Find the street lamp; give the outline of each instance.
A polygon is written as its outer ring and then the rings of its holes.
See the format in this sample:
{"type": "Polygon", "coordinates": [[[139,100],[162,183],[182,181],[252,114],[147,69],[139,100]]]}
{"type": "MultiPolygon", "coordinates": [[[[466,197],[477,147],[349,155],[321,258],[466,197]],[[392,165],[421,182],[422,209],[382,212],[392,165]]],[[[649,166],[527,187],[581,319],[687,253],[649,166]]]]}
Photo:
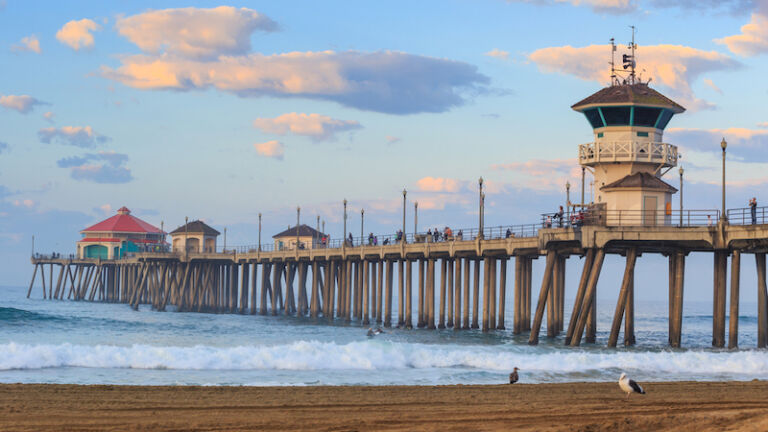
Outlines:
{"type": "Polygon", "coordinates": [[[300,214],[300,206],[297,206],[297,215],[296,234],[296,238],[295,247],[297,251],[299,248],[299,234],[300,214]]]}
{"type": "Polygon", "coordinates": [[[347,201],[345,198],[343,201],[343,207],[344,211],[343,218],[343,231],[342,242],[342,246],[343,248],[346,244],[346,237],[347,233],[346,231],[347,211],[347,201]]]}
{"type": "Polygon", "coordinates": [[[569,181],[567,181],[566,186],[567,197],[566,208],[567,220],[570,221],[570,205],[571,207],[570,198],[570,191],[571,185],[569,181]]]}
{"type": "Polygon", "coordinates": [[[586,167],[582,166],[581,171],[581,210],[583,211],[585,195],[585,168],[586,167]]]}
{"type": "Polygon", "coordinates": [[[478,225],[479,227],[478,238],[483,239],[483,206],[484,202],[483,185],[483,179],[481,176],[478,181],[479,185],[479,221],[478,225]]]}
{"type": "Polygon", "coordinates": [[[418,201],[415,201],[414,204],[414,237],[418,231],[417,229],[418,217],[418,201]]]}
{"type": "Polygon", "coordinates": [[[226,253],[226,247],[227,233],[227,229],[225,226],[224,231],[224,239],[223,252],[226,253]]]}
{"type": "Polygon", "coordinates": [[[258,213],[258,250],[260,253],[262,249],[261,240],[262,220],[262,213],[258,213]]]}
{"type": "Polygon", "coordinates": [[[722,207],[721,220],[725,223],[727,220],[726,209],[725,205],[726,195],[726,153],[727,143],[724,137],[721,142],[722,154],[722,207]]]}
{"type": "Polygon", "coordinates": [[[681,166],[678,171],[679,172],[680,180],[680,205],[679,203],[680,209],[679,224],[681,228],[683,225],[683,178],[684,170],[682,166],[681,166]]]}
{"type": "Polygon", "coordinates": [[[364,209],[361,209],[361,234],[360,238],[361,244],[361,246],[363,241],[364,235],[364,209]]]}
{"type": "Polygon", "coordinates": [[[406,200],[407,192],[405,188],[404,188],[402,192],[403,196],[403,218],[402,235],[401,242],[405,243],[406,239],[406,200]]]}
{"type": "Polygon", "coordinates": [[[188,254],[188,217],[185,216],[185,241],[184,245],[185,255],[185,259],[187,258],[188,254]]]}

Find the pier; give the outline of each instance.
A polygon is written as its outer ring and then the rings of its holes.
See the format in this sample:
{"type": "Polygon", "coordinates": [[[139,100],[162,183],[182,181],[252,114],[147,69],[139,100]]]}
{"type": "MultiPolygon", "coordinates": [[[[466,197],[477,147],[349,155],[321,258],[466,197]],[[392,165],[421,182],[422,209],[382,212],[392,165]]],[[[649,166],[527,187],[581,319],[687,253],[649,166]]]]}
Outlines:
{"type": "MultiPolygon", "coordinates": [[[[754,225],[724,223],[717,211],[686,211],[692,222],[682,226],[631,224],[631,211],[624,215],[625,225],[613,226],[599,224],[610,216],[595,210],[579,226],[547,227],[547,223],[505,227],[466,232],[465,236],[432,243],[423,235],[408,235],[398,243],[372,246],[332,240],[325,248],[272,250],[268,245],[199,253],[169,252],[140,252],[118,259],[33,256],[34,270],[27,297],[36,292],[49,299],[118,303],[164,311],[171,305],[176,311],[193,312],[304,316],[386,327],[495,331],[507,328],[506,301],[513,301],[512,331],[516,334],[529,333],[529,344],[537,344],[546,321],[546,337],[553,338],[565,331],[565,343],[572,346],[596,341],[596,289],[606,255],[621,255],[626,261],[607,346],[616,346],[623,321],[625,346],[634,344],[634,310],[635,264],[643,255],[660,254],[669,260],[669,346],[681,346],[686,255],[692,252],[712,252],[714,269],[712,346],[737,348],[741,256],[753,255],[757,263],[758,347],[763,348],[768,344],[768,297],[766,293],[766,254],[768,250],[768,221],[763,217],[754,225]],[[565,273],[567,258],[584,258],[578,286],[566,287],[565,273]],[[541,258],[546,262],[541,282],[532,280],[532,261],[541,258]],[[571,292],[575,300],[567,327],[564,318],[565,292],[571,292]],[[729,256],[731,271],[728,339],[726,343],[726,305],[729,256]],[[705,221],[713,216],[722,222],[709,227],[705,221]],[[537,302],[533,304],[532,289],[538,288],[537,302]]],[[[735,215],[743,210],[728,211],[735,215]]]]}

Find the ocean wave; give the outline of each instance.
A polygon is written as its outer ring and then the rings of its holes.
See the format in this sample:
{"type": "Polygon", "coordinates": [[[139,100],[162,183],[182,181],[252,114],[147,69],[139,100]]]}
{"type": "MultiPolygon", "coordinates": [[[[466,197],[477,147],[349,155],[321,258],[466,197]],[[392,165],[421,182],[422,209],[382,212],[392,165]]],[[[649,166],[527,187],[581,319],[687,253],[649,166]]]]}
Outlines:
{"type": "Polygon", "coordinates": [[[46,314],[9,307],[0,307],[0,324],[20,324],[38,321],[64,321],[64,318],[46,314]]]}
{"type": "Polygon", "coordinates": [[[219,347],[209,346],[194,346],[186,347],[138,345],[129,346],[58,344],[24,344],[14,343],[0,344],[0,370],[34,369],[67,367],[190,370],[294,370],[301,371],[344,370],[378,370],[464,368],[470,370],[497,372],[510,371],[515,365],[531,373],[553,376],[560,374],[576,376],[607,370],[634,370],[655,371],[664,375],[743,376],[768,377],[768,355],[762,352],[749,350],[731,352],[698,350],[682,351],[645,351],[590,352],[586,351],[557,352],[531,349],[524,351],[498,347],[478,347],[414,344],[377,340],[342,344],[313,341],[299,341],[283,345],[219,347]]]}

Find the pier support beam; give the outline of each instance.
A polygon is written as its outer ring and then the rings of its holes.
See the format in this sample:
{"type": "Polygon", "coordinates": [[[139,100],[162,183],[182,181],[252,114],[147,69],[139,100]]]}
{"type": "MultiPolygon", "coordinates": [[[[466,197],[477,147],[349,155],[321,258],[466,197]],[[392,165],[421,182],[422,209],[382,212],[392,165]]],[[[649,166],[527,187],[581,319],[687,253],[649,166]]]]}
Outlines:
{"type": "MultiPolygon", "coordinates": [[[[586,290],[582,302],[581,311],[570,342],[570,346],[580,346],[582,335],[588,322],[591,318],[590,314],[594,315],[594,306],[596,294],[596,289],[605,255],[604,249],[598,249],[595,256],[594,262],[591,268],[586,290]]],[[[589,342],[588,337],[586,342],[589,342]]]]}
{"type": "Polygon", "coordinates": [[[500,267],[499,274],[499,291],[498,314],[498,322],[497,329],[504,330],[505,328],[505,317],[506,295],[507,266],[507,259],[508,258],[504,257],[499,260],[500,267]]]}
{"type": "Polygon", "coordinates": [[[446,326],[446,305],[447,283],[447,259],[441,259],[440,278],[439,308],[438,314],[439,318],[438,328],[443,330],[446,326]]]}
{"type": "Polygon", "coordinates": [[[419,259],[418,264],[418,282],[417,323],[417,328],[423,328],[426,324],[425,312],[424,308],[425,292],[425,286],[424,271],[425,263],[423,259],[419,259]]]}
{"type": "Polygon", "coordinates": [[[727,277],[727,260],[728,254],[726,250],[715,250],[714,255],[713,307],[713,327],[712,346],[720,348],[725,346],[725,325],[727,277]]]}
{"type": "Polygon", "coordinates": [[[581,308],[588,284],[590,274],[594,261],[596,250],[594,249],[588,249],[586,255],[581,276],[573,306],[568,329],[567,329],[565,341],[565,345],[570,345],[571,340],[574,333],[579,316],[582,312],[581,308]]]}
{"type": "Polygon", "coordinates": [[[409,259],[404,259],[405,269],[406,273],[405,280],[406,285],[405,292],[405,307],[404,324],[406,329],[413,329],[412,317],[413,313],[412,304],[412,263],[409,259]]]}
{"type": "Polygon", "coordinates": [[[681,334],[683,311],[684,283],[685,265],[685,252],[681,250],[674,252],[675,260],[674,269],[675,273],[672,297],[672,305],[671,309],[672,313],[670,317],[670,331],[669,342],[671,347],[681,347],[681,334]]]}
{"type": "Polygon", "coordinates": [[[399,328],[403,326],[405,321],[404,312],[404,297],[405,293],[404,286],[404,271],[405,259],[399,259],[398,262],[398,318],[397,327],[399,328]]]}
{"type": "Polygon", "coordinates": [[[471,261],[468,257],[464,259],[463,292],[463,320],[462,329],[470,329],[470,315],[469,311],[470,303],[470,273],[471,261]]]}
{"type": "Polygon", "coordinates": [[[454,298],[454,330],[460,330],[462,327],[462,322],[461,309],[462,303],[461,299],[462,293],[462,262],[461,258],[457,258],[454,263],[455,269],[454,284],[454,291],[455,289],[454,298]]]}
{"type": "Polygon", "coordinates": [[[474,280],[473,305],[472,321],[471,328],[475,329],[479,328],[479,314],[480,272],[480,259],[474,259],[474,271],[473,276],[474,280]]]}
{"type": "Polygon", "coordinates": [[[453,271],[454,265],[454,259],[448,259],[447,262],[447,319],[446,326],[450,328],[454,327],[454,310],[453,306],[454,302],[454,275],[453,271]]]}
{"type": "Polygon", "coordinates": [[[758,297],[757,305],[758,309],[757,313],[758,319],[758,333],[757,344],[758,348],[765,348],[768,344],[768,294],[766,284],[766,253],[757,253],[755,255],[757,271],[757,299],[758,297]]]}
{"type": "Polygon", "coordinates": [[[522,330],[523,298],[522,300],[523,282],[523,277],[522,273],[523,265],[523,258],[520,256],[515,256],[515,277],[513,297],[514,306],[513,327],[513,334],[520,334],[522,330]]]}
{"type": "MultiPolygon", "coordinates": [[[[609,337],[608,343],[608,347],[616,347],[621,324],[628,302],[629,292],[633,283],[634,275],[634,271],[637,255],[636,248],[632,248],[627,251],[626,258],[626,263],[624,275],[616,306],[615,312],[609,337]]],[[[627,314],[627,321],[629,317],[627,314]]],[[[627,339],[625,334],[625,340],[627,339]]]]}
{"type": "Polygon", "coordinates": [[[369,325],[370,323],[369,305],[370,301],[369,299],[370,295],[370,278],[369,271],[370,263],[364,259],[361,263],[363,270],[363,293],[362,298],[363,304],[363,308],[362,325],[369,325]]]}
{"type": "Polygon", "coordinates": [[[556,257],[556,252],[550,249],[547,253],[545,270],[543,276],[542,284],[537,303],[537,306],[529,339],[529,345],[534,345],[538,344],[540,328],[542,323],[545,306],[546,305],[550,294],[552,278],[556,257]]]}
{"type": "Polygon", "coordinates": [[[491,276],[490,265],[491,258],[487,257],[482,261],[484,261],[483,270],[483,306],[482,331],[486,333],[489,329],[490,309],[491,302],[490,301],[490,280],[491,276]]]}
{"type": "Polygon", "coordinates": [[[731,263],[731,275],[730,298],[729,331],[729,338],[728,349],[734,349],[738,347],[738,331],[739,309],[740,274],[740,258],[741,252],[738,250],[734,250],[732,254],[731,263]]]}
{"type": "Polygon", "coordinates": [[[427,276],[426,298],[427,310],[427,321],[426,325],[428,329],[435,329],[435,259],[428,259],[427,276]]]}

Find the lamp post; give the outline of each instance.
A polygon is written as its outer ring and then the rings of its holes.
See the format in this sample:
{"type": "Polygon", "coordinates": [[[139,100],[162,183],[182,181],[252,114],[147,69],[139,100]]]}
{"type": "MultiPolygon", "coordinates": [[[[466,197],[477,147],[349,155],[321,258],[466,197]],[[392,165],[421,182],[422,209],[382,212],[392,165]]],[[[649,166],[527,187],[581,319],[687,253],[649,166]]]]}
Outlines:
{"type": "Polygon", "coordinates": [[[364,209],[361,209],[361,234],[360,238],[361,244],[362,246],[364,235],[364,209]]]}
{"type": "Polygon", "coordinates": [[[224,239],[223,252],[226,253],[226,247],[227,233],[227,229],[225,226],[224,231],[224,239]]]}
{"type": "Polygon", "coordinates": [[[567,181],[566,186],[567,197],[566,206],[566,212],[567,218],[566,216],[567,221],[570,221],[570,205],[571,207],[570,200],[570,191],[571,185],[569,181],[567,181]]]}
{"type": "Polygon", "coordinates": [[[583,211],[585,195],[585,167],[582,166],[581,171],[581,210],[583,211]]]}
{"type": "Polygon", "coordinates": [[[417,229],[418,217],[418,201],[415,201],[414,204],[414,237],[418,231],[417,229]]]}
{"type": "Polygon", "coordinates": [[[343,228],[342,245],[343,249],[346,244],[346,239],[347,233],[346,229],[347,213],[347,201],[345,198],[343,201],[343,212],[344,210],[343,219],[343,228]]]}
{"type": "Polygon", "coordinates": [[[35,254],[35,247],[34,245],[35,241],[35,237],[36,236],[32,235],[32,256],[36,255],[35,254]]]}
{"type": "Polygon", "coordinates": [[[401,242],[404,243],[406,242],[406,200],[407,192],[405,188],[404,188],[402,192],[403,196],[403,216],[402,235],[401,242]]]}
{"type": "Polygon", "coordinates": [[[681,228],[683,225],[683,178],[684,170],[682,166],[681,166],[678,171],[679,172],[680,180],[680,201],[679,205],[680,209],[679,224],[681,228]]]}
{"type": "Polygon", "coordinates": [[[300,206],[297,206],[297,217],[296,232],[296,236],[295,247],[297,251],[299,248],[299,234],[300,214],[300,206]]]}
{"type": "Polygon", "coordinates": [[[185,255],[185,260],[188,256],[188,217],[185,216],[185,241],[184,245],[185,255]]]}
{"type": "Polygon", "coordinates": [[[727,143],[724,137],[721,142],[722,154],[722,208],[721,219],[723,222],[727,222],[726,207],[726,171],[726,153],[727,143]]]}
{"type": "Polygon", "coordinates": [[[260,253],[262,249],[261,240],[262,220],[262,213],[258,213],[258,244],[257,248],[260,253]]]}
{"type": "MultiPolygon", "coordinates": [[[[320,227],[320,217],[321,216],[317,215],[316,225],[316,229],[317,233],[315,233],[315,237],[316,237],[315,243],[318,243],[319,239],[320,227]]],[[[314,248],[314,245],[313,246],[314,248]]]]}
{"type": "Polygon", "coordinates": [[[478,238],[483,239],[483,206],[484,202],[483,185],[483,179],[481,176],[478,181],[479,187],[479,219],[478,228],[479,226],[478,238]]]}

